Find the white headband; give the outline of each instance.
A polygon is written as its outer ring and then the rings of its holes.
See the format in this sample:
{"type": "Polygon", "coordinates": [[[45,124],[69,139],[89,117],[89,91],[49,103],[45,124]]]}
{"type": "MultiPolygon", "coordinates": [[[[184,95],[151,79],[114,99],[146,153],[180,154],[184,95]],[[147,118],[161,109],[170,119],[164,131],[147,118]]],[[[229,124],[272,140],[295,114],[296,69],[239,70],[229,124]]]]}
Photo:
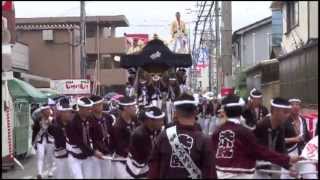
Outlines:
{"type": "Polygon", "coordinates": [[[176,80],[176,78],[169,78],[169,80],[176,80]]]}
{"type": "Polygon", "coordinates": [[[196,101],[190,100],[183,100],[179,101],[175,101],[174,103],[174,107],[175,106],[186,104],[190,104],[197,105],[196,101]]]}
{"type": "Polygon", "coordinates": [[[136,102],[134,100],[133,102],[125,103],[123,103],[119,102],[119,105],[125,106],[136,105],[136,102]]]}
{"type": "Polygon", "coordinates": [[[263,96],[261,95],[255,95],[251,94],[256,90],[255,88],[250,91],[250,96],[252,96],[254,98],[261,98],[263,96]]]}
{"type": "Polygon", "coordinates": [[[48,105],[44,106],[41,106],[40,109],[42,110],[46,109],[50,109],[50,106],[48,105]]]}
{"type": "Polygon", "coordinates": [[[90,103],[91,104],[86,104],[81,100],[79,99],[77,102],[78,106],[85,107],[92,107],[92,106],[94,103],[90,100],[89,99],[90,103]]]}
{"type": "Polygon", "coordinates": [[[273,103],[273,100],[270,101],[272,106],[280,108],[292,109],[291,108],[290,104],[289,106],[276,104],[273,103]]]}
{"type": "Polygon", "coordinates": [[[245,104],[245,101],[241,98],[238,99],[240,100],[236,103],[230,103],[223,105],[226,107],[242,106],[246,105],[245,104]]]}
{"type": "Polygon", "coordinates": [[[160,119],[165,117],[165,113],[162,112],[161,115],[156,116],[154,115],[154,111],[149,111],[145,113],[147,117],[154,119],[160,119]]]}
{"type": "Polygon", "coordinates": [[[301,100],[299,99],[291,99],[289,100],[290,104],[292,102],[297,102],[301,103],[301,100]]]}

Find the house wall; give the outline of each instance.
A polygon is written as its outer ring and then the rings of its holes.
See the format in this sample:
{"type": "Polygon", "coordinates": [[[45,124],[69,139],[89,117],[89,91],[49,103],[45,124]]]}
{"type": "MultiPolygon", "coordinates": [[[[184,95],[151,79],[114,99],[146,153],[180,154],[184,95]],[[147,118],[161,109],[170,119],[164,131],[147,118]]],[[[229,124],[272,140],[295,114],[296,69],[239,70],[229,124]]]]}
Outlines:
{"type": "Polygon", "coordinates": [[[53,30],[53,37],[55,43],[42,40],[42,30],[34,30],[32,31],[20,31],[18,37],[20,41],[25,43],[29,45],[30,63],[30,74],[32,74],[53,79],[67,79],[76,77],[76,78],[80,77],[78,73],[73,75],[73,67],[80,66],[80,59],[74,59],[71,64],[71,57],[76,58],[80,58],[75,55],[80,47],[73,47],[69,45],[70,41],[70,33],[66,30],[53,30]],[[72,57],[72,52],[74,54],[72,57]]]}
{"type": "Polygon", "coordinates": [[[247,75],[246,81],[247,87],[247,88],[249,91],[254,88],[261,90],[261,72],[259,71],[260,72],[256,72],[248,74],[247,75]]]}
{"type": "Polygon", "coordinates": [[[270,111],[270,103],[271,99],[275,98],[276,97],[280,96],[280,81],[273,81],[271,82],[265,83],[261,85],[261,89],[263,96],[263,105],[265,105],[270,111]]]}
{"type": "Polygon", "coordinates": [[[298,25],[292,29],[291,30],[287,28],[287,21],[286,23],[287,17],[287,5],[285,2],[282,8],[283,18],[283,33],[282,44],[281,44],[283,51],[285,54],[291,52],[296,49],[297,49],[307,43],[308,39],[308,2],[306,1],[300,1],[298,2],[299,6],[299,12],[298,25]]]}
{"type": "Polygon", "coordinates": [[[311,1],[309,2],[310,12],[310,17],[309,15],[310,21],[310,38],[314,38],[318,39],[318,22],[319,24],[318,15],[319,17],[318,13],[319,9],[318,5],[318,1],[311,1]]]}
{"type": "MultiPolygon", "coordinates": [[[[246,68],[254,66],[253,51],[254,49],[255,51],[255,65],[263,60],[269,59],[269,53],[271,50],[272,37],[271,35],[272,31],[272,27],[271,22],[267,24],[250,31],[246,32],[242,35],[243,37],[244,38],[239,37],[240,39],[240,48],[236,48],[241,52],[236,53],[241,57],[235,57],[234,60],[236,59],[240,59],[242,68],[246,68]],[[255,33],[255,48],[253,48],[253,33],[255,33]],[[268,37],[268,33],[270,34],[268,37]]],[[[234,43],[235,47],[237,46],[234,43]]]]}

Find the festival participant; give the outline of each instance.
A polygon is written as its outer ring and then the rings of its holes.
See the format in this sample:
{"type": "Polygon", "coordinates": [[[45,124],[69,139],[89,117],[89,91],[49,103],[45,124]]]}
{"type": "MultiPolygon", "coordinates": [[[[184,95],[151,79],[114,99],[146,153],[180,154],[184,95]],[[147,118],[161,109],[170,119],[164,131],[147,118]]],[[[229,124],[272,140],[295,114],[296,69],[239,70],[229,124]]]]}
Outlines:
{"type": "Polygon", "coordinates": [[[53,129],[53,133],[55,149],[54,151],[56,167],[55,175],[54,177],[58,179],[63,179],[70,178],[71,176],[70,169],[68,163],[68,156],[67,145],[66,145],[68,142],[66,134],[66,129],[73,117],[72,110],[73,110],[71,105],[68,99],[67,98],[63,98],[58,101],[57,106],[57,111],[59,112],[54,122],[53,129]]]}
{"type": "Polygon", "coordinates": [[[52,123],[53,119],[51,115],[51,110],[49,104],[45,104],[40,107],[40,116],[38,120],[34,122],[33,126],[32,127],[33,130],[32,135],[32,144],[33,144],[37,154],[37,173],[38,171],[37,178],[39,179],[43,178],[44,166],[48,165],[49,176],[52,176],[53,165],[54,161],[53,156],[54,147],[53,128],[52,123]]]}
{"type": "Polygon", "coordinates": [[[133,97],[135,94],[135,89],[134,85],[136,76],[136,72],[134,68],[130,68],[132,69],[128,69],[128,73],[129,75],[127,85],[125,92],[127,92],[124,94],[130,97],[133,97]]]}
{"type": "MultiPolygon", "coordinates": [[[[310,135],[308,131],[306,120],[300,115],[301,105],[300,107],[301,101],[301,100],[296,98],[294,99],[290,99],[289,101],[292,107],[291,112],[289,119],[285,122],[284,127],[284,132],[286,147],[286,149],[289,155],[301,155],[302,150],[307,142],[311,139],[310,135]]],[[[281,175],[281,179],[289,179],[294,178],[284,173],[281,175]]],[[[283,168],[282,171],[286,171],[283,168]]]]}
{"type": "Polygon", "coordinates": [[[148,90],[148,94],[149,100],[148,98],[148,103],[150,103],[159,108],[163,107],[162,106],[162,92],[164,89],[164,83],[162,79],[159,75],[152,75],[152,81],[151,79],[150,83],[147,88],[148,90]]]}
{"type": "MultiPolygon", "coordinates": [[[[291,111],[291,106],[288,100],[278,97],[271,100],[271,114],[267,116],[261,121],[257,125],[255,130],[253,131],[257,139],[259,144],[263,145],[279,153],[286,154],[287,152],[285,146],[284,128],[283,127],[284,123],[287,121],[291,111]]],[[[257,163],[257,169],[262,169],[271,170],[273,166],[269,162],[259,161],[257,163]]],[[[255,176],[257,178],[265,178],[270,179],[272,175],[258,171],[256,171],[255,176]]]]}
{"type": "Polygon", "coordinates": [[[186,30],[185,22],[182,21],[180,17],[180,12],[176,12],[176,20],[172,22],[171,27],[171,34],[174,41],[174,44],[173,51],[176,51],[177,45],[178,42],[180,45],[180,49],[186,50],[185,44],[186,45],[185,39],[186,35],[187,37],[186,30]]]}
{"type": "Polygon", "coordinates": [[[126,163],[127,169],[126,167],[128,178],[146,178],[149,168],[148,163],[150,159],[151,152],[154,146],[155,139],[161,131],[161,127],[163,126],[163,122],[165,115],[159,108],[155,107],[150,107],[144,111],[145,117],[144,115],[143,124],[136,128],[131,136],[129,148],[130,154],[129,152],[129,157],[126,163]]]}
{"type": "Polygon", "coordinates": [[[250,91],[250,95],[249,97],[250,99],[247,107],[245,107],[243,112],[242,115],[243,116],[245,120],[245,124],[244,125],[250,129],[253,130],[255,129],[257,123],[260,121],[269,113],[267,108],[266,107],[262,105],[262,100],[263,96],[262,93],[254,88],[250,91]]]}
{"type": "Polygon", "coordinates": [[[126,96],[119,99],[119,103],[120,115],[117,119],[112,129],[111,134],[111,140],[113,145],[114,151],[114,153],[112,162],[114,177],[112,178],[125,178],[126,172],[126,167],[125,163],[128,156],[129,151],[130,137],[133,131],[137,126],[136,122],[135,120],[137,115],[136,112],[136,103],[135,99],[126,96]]]}
{"type": "Polygon", "coordinates": [[[195,120],[197,108],[196,103],[193,96],[187,94],[183,94],[178,97],[174,103],[175,109],[175,113],[177,117],[177,124],[168,128],[160,133],[153,149],[149,165],[150,167],[148,178],[154,179],[167,178],[199,178],[216,178],[216,177],[209,140],[203,133],[195,128],[195,120]]]}
{"type": "Polygon", "coordinates": [[[99,154],[103,154],[104,158],[105,159],[102,159],[94,158],[94,162],[99,166],[98,168],[101,170],[97,176],[99,176],[102,178],[113,178],[112,173],[111,159],[113,151],[111,140],[111,131],[114,118],[108,114],[104,112],[103,111],[103,98],[99,96],[93,95],[89,98],[93,103],[92,113],[93,119],[91,130],[92,130],[92,134],[93,148],[94,150],[99,152],[99,154]]]}
{"type": "Polygon", "coordinates": [[[281,154],[269,149],[266,147],[257,143],[257,140],[252,132],[240,124],[240,119],[242,108],[245,104],[243,99],[235,95],[227,95],[222,101],[222,108],[227,119],[225,123],[223,124],[213,133],[212,138],[213,153],[215,160],[218,179],[219,178],[223,179],[228,178],[235,178],[252,179],[254,176],[256,160],[263,160],[271,162],[287,168],[294,163],[301,159],[298,156],[290,157],[285,154],[281,154]]]}
{"type": "Polygon", "coordinates": [[[301,163],[298,165],[297,166],[298,172],[302,177],[304,179],[318,179],[318,161],[319,163],[318,156],[318,136],[316,133],[316,136],[311,139],[306,145],[302,151],[301,156],[302,157],[306,159],[306,161],[312,161],[309,163],[301,163]],[[312,172],[314,173],[309,173],[312,172]]]}
{"type": "Polygon", "coordinates": [[[93,149],[92,134],[90,130],[93,122],[91,114],[91,109],[94,103],[90,99],[86,97],[81,97],[77,102],[78,110],[75,115],[70,124],[66,129],[68,139],[69,139],[68,149],[69,153],[68,160],[69,165],[73,178],[96,178],[100,170],[94,165],[93,156],[101,159],[103,158],[103,154],[93,149]]]}
{"type": "Polygon", "coordinates": [[[179,84],[178,83],[175,74],[170,74],[169,77],[169,81],[166,88],[167,93],[166,104],[166,111],[167,119],[165,123],[166,125],[172,122],[173,120],[173,108],[172,103],[174,102],[175,98],[179,96],[180,94],[179,84]]]}

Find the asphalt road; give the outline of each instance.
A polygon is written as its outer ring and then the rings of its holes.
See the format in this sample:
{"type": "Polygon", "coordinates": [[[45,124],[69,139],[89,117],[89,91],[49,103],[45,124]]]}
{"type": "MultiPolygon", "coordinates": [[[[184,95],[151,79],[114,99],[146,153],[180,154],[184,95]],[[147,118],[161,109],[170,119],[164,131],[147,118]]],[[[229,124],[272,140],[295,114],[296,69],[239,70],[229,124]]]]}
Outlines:
{"type": "MultiPolygon", "coordinates": [[[[37,159],[35,155],[30,155],[30,156],[25,158],[21,160],[19,160],[24,167],[24,170],[23,170],[17,165],[15,165],[14,169],[11,169],[6,171],[2,171],[2,179],[35,179],[37,175],[37,159]]],[[[50,179],[52,179],[45,176],[42,178],[50,179]]],[[[45,174],[46,175],[46,171],[45,174]]]]}

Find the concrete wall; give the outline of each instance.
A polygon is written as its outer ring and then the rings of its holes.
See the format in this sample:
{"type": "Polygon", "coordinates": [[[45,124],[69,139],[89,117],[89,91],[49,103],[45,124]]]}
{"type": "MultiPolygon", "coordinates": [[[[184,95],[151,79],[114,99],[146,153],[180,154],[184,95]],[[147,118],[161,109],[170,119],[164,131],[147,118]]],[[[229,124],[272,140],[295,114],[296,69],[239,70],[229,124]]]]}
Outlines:
{"type": "Polygon", "coordinates": [[[260,71],[258,72],[247,74],[246,80],[247,88],[249,91],[254,88],[261,90],[261,73],[260,71]]]}
{"type": "Polygon", "coordinates": [[[20,31],[18,36],[18,40],[29,45],[30,61],[30,74],[36,75],[53,79],[65,79],[80,78],[80,66],[79,47],[73,47],[68,44],[72,42],[71,41],[69,32],[66,30],[53,30],[54,43],[45,41],[42,40],[42,30],[36,30],[32,31],[20,31]],[[75,58],[72,61],[71,58],[75,58]]]}
{"type": "Polygon", "coordinates": [[[280,96],[280,81],[271,81],[273,82],[266,83],[261,85],[261,90],[263,94],[263,103],[270,111],[270,100],[276,97],[280,96]]]}
{"type": "Polygon", "coordinates": [[[318,18],[319,14],[318,13],[319,9],[318,5],[318,1],[311,1],[309,2],[310,4],[309,3],[310,11],[310,17],[309,15],[310,21],[310,38],[318,38],[318,28],[319,30],[318,25],[319,21],[318,18]]]}
{"type": "MultiPolygon", "coordinates": [[[[126,46],[126,39],[124,38],[113,38],[115,37],[109,38],[103,38],[101,35],[100,40],[100,53],[103,54],[124,54],[126,53],[128,48],[126,46]]],[[[97,44],[96,40],[97,38],[93,37],[95,38],[87,38],[86,41],[86,52],[89,54],[97,54],[97,44]]]]}
{"type": "MultiPolygon", "coordinates": [[[[263,26],[247,32],[243,35],[243,42],[239,41],[241,42],[241,46],[243,46],[243,52],[239,52],[241,53],[239,54],[243,53],[243,59],[241,59],[241,66],[246,68],[251,67],[254,65],[253,49],[254,51],[255,49],[255,65],[256,64],[263,60],[269,59],[269,54],[271,43],[271,39],[272,27],[271,23],[269,23],[263,26]],[[253,33],[255,33],[255,47],[253,47],[253,33]],[[268,33],[270,34],[269,39],[268,37],[268,33]],[[269,40],[270,44],[268,42],[269,40]]],[[[240,50],[241,51],[241,47],[240,50]]]]}
{"type": "MultiPolygon", "coordinates": [[[[128,76],[127,75],[127,70],[125,69],[119,68],[117,69],[102,69],[100,70],[101,80],[101,85],[111,86],[112,85],[122,85],[126,84],[128,76]]],[[[88,73],[92,75],[93,78],[94,71],[93,69],[88,69],[88,73]]]]}

